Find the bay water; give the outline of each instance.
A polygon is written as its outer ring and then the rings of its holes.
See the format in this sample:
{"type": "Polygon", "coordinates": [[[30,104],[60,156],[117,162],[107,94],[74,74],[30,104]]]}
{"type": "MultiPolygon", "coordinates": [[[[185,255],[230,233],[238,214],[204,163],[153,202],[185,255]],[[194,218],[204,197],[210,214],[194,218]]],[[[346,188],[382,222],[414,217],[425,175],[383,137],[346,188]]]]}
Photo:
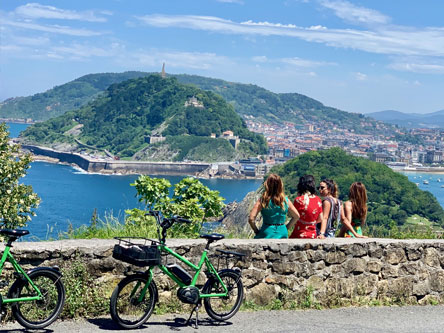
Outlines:
{"type": "MultiPolygon", "coordinates": [[[[41,199],[40,205],[36,211],[37,216],[33,218],[26,228],[32,234],[25,240],[44,240],[58,237],[60,233],[66,232],[70,227],[77,228],[82,225],[89,225],[95,210],[98,217],[102,220],[111,215],[123,221],[125,214],[125,210],[137,207],[143,208],[136,198],[136,190],[131,184],[137,179],[138,175],[112,175],[90,174],[71,166],[35,161],[21,182],[28,185],[32,185],[33,189],[41,199]]],[[[241,180],[223,179],[201,179],[200,181],[212,190],[217,190],[227,203],[235,201],[240,202],[248,192],[256,190],[263,182],[257,179],[241,180]]],[[[8,123],[11,138],[16,136],[29,125],[23,124],[8,123]]],[[[168,179],[173,186],[181,180],[183,176],[154,176],[168,179]]]]}

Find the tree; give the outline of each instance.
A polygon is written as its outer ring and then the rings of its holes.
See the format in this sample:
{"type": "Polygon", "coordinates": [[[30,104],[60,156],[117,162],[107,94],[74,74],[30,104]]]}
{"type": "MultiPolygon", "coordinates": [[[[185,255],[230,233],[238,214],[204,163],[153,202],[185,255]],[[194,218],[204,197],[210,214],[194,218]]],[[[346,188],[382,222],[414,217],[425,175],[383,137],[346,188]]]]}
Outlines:
{"type": "MultiPolygon", "coordinates": [[[[152,178],[146,175],[142,175],[131,185],[136,188],[139,201],[144,203],[149,210],[157,210],[161,211],[163,215],[168,217],[177,215],[191,220],[192,224],[175,224],[169,231],[169,237],[183,237],[192,238],[198,236],[203,222],[208,218],[221,216],[224,205],[224,198],[220,196],[218,191],[211,190],[202,184],[198,179],[190,177],[185,178],[175,185],[173,193],[171,197],[169,196],[171,184],[168,180],[161,178],[152,178]]],[[[156,227],[152,218],[145,216],[146,211],[135,208],[125,212],[128,213],[127,222],[132,223],[138,223],[151,224],[154,229],[156,227]]]]}
{"type": "Polygon", "coordinates": [[[31,217],[36,215],[34,211],[38,206],[40,202],[40,198],[33,191],[32,186],[19,183],[19,179],[26,175],[26,170],[30,168],[30,164],[32,160],[30,154],[25,154],[21,153],[18,144],[9,144],[9,133],[4,122],[0,126],[0,226],[7,228],[15,228],[25,226],[31,219],[31,217]]]}

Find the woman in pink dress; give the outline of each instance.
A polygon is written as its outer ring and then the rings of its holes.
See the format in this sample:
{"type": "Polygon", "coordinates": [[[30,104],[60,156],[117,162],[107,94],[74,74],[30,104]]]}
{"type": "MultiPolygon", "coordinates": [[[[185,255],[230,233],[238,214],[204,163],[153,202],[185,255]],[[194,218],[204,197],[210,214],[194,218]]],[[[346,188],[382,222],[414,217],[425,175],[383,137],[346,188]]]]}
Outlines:
{"type": "Polygon", "coordinates": [[[298,185],[298,197],[295,198],[294,205],[300,215],[300,219],[297,221],[290,238],[317,238],[316,228],[316,224],[322,222],[322,202],[320,198],[316,196],[315,181],[314,177],[311,175],[306,175],[301,177],[300,177],[298,185]]]}

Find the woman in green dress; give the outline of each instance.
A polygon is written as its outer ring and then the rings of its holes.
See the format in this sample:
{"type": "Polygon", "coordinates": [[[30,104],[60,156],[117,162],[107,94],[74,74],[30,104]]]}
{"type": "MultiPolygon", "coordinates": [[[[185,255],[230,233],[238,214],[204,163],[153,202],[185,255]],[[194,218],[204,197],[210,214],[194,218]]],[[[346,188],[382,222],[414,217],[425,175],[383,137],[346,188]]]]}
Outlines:
{"type": "Polygon", "coordinates": [[[255,234],[255,239],[264,238],[272,238],[279,239],[288,238],[288,233],[287,226],[295,223],[299,218],[299,214],[293,205],[293,204],[285,195],[283,189],[284,187],[281,178],[276,174],[270,174],[264,184],[264,190],[261,196],[255,204],[249,216],[249,220],[248,221],[255,234]],[[263,218],[263,222],[260,230],[256,225],[255,221],[259,212],[261,212],[263,218]],[[286,225],[287,212],[291,217],[291,221],[286,225]]]}
{"type": "Polygon", "coordinates": [[[368,238],[364,235],[363,237],[362,228],[365,224],[367,213],[367,194],[366,189],[364,184],[360,182],[356,182],[351,185],[349,192],[349,200],[345,202],[344,207],[345,213],[345,217],[343,220],[343,225],[339,235],[350,238],[368,238]]]}

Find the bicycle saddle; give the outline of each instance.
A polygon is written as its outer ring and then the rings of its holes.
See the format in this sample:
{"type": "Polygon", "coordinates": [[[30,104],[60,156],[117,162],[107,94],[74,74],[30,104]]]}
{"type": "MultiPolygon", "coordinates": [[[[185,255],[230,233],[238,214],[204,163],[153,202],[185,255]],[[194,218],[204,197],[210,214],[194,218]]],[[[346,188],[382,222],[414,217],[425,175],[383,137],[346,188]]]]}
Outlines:
{"type": "Polygon", "coordinates": [[[29,232],[28,230],[10,229],[0,229],[0,234],[12,237],[19,237],[24,236],[28,234],[29,234],[29,232]]]}
{"type": "Polygon", "coordinates": [[[213,234],[206,234],[200,235],[200,238],[203,238],[208,240],[211,241],[211,242],[220,240],[225,238],[225,236],[221,234],[215,233],[211,233],[213,234]]]}

